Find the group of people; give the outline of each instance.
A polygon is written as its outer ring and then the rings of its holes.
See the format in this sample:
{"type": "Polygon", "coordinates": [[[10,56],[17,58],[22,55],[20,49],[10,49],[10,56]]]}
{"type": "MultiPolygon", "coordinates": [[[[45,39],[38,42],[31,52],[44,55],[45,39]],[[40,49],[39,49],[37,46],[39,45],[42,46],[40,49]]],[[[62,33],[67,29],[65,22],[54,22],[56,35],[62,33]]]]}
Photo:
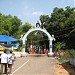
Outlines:
{"type": "Polygon", "coordinates": [[[12,68],[13,62],[15,58],[15,56],[12,52],[11,50],[9,54],[6,53],[6,51],[5,49],[3,54],[1,54],[1,63],[2,75],[4,73],[5,74],[9,74],[7,73],[11,74],[12,72],[12,68]]]}
{"type": "Polygon", "coordinates": [[[30,49],[32,54],[48,54],[48,49],[44,48],[44,50],[40,49],[37,50],[33,48],[30,49]]]}

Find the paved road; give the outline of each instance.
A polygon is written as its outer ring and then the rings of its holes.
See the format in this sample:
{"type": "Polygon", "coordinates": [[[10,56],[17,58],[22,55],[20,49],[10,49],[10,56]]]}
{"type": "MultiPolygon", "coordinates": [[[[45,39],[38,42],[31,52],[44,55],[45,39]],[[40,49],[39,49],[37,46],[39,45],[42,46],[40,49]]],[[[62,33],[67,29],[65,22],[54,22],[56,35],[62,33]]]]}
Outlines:
{"type": "Polygon", "coordinates": [[[45,56],[41,56],[39,57],[29,57],[17,58],[15,62],[14,61],[14,65],[13,68],[14,66],[13,70],[12,75],[55,75],[55,70],[54,69],[56,64],[56,60],[50,57],[45,56]]]}

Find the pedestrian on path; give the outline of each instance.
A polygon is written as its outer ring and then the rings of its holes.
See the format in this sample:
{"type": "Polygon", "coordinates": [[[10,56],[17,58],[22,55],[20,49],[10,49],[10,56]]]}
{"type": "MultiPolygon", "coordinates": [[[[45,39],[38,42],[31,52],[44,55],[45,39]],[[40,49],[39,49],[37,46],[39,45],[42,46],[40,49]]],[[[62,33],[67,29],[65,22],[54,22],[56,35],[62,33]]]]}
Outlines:
{"type": "Polygon", "coordinates": [[[7,66],[8,54],[7,56],[6,51],[5,49],[3,54],[1,54],[1,64],[2,74],[5,73],[3,74],[7,74],[7,66]]]}
{"type": "Polygon", "coordinates": [[[46,54],[47,49],[45,47],[44,50],[44,54],[46,54]]]}
{"type": "Polygon", "coordinates": [[[8,73],[11,74],[12,72],[12,67],[14,58],[12,54],[12,52],[11,50],[9,55],[8,53],[8,73]]]}
{"type": "Polygon", "coordinates": [[[12,53],[12,60],[14,65],[14,61],[16,60],[16,57],[14,53],[12,53]]]}

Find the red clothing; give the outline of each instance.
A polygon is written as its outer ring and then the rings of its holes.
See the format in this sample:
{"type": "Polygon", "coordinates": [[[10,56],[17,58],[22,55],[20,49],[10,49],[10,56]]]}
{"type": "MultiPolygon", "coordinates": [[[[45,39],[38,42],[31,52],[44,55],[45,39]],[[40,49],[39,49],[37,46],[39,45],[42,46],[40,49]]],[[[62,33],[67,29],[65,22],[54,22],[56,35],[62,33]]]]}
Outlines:
{"type": "Polygon", "coordinates": [[[32,54],[36,53],[35,52],[34,48],[31,48],[31,49],[32,54]]]}
{"type": "Polygon", "coordinates": [[[44,54],[48,54],[48,51],[45,47],[44,52],[44,54]]]}
{"type": "Polygon", "coordinates": [[[46,54],[46,47],[44,50],[44,54],[46,54]]]}
{"type": "Polygon", "coordinates": [[[46,54],[48,54],[48,50],[46,50],[46,54]]]}

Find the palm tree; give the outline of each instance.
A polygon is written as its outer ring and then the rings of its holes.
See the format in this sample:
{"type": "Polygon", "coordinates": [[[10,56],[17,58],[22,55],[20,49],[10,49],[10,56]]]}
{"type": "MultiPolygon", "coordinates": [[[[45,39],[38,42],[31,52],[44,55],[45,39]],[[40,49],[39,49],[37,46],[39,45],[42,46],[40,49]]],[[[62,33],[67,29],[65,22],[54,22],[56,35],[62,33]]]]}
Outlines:
{"type": "Polygon", "coordinates": [[[57,42],[54,46],[56,51],[58,52],[60,58],[60,54],[62,48],[63,49],[64,48],[66,44],[63,42],[57,42]]]}

